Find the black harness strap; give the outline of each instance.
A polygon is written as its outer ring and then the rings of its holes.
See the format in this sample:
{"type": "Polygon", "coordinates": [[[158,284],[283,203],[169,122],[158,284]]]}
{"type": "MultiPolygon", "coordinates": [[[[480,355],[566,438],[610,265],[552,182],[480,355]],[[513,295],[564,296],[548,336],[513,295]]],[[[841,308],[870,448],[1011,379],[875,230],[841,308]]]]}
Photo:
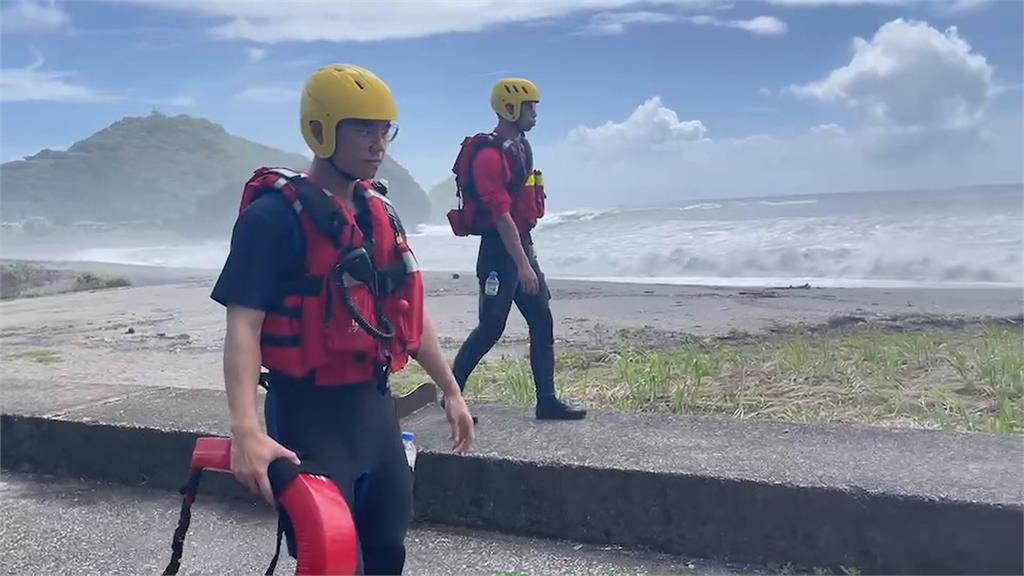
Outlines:
{"type": "Polygon", "coordinates": [[[180,563],[183,553],[183,547],[185,538],[190,525],[191,517],[191,507],[194,502],[199,486],[202,475],[202,469],[193,469],[186,484],[178,491],[184,495],[179,514],[179,522],[174,533],[171,547],[172,555],[169,563],[163,572],[163,576],[175,576],[180,568],[180,563]]]}
{"type": "MultiPolygon", "coordinates": [[[[506,190],[511,194],[515,191],[517,183],[524,182],[533,170],[533,154],[531,145],[525,136],[515,140],[504,138],[490,132],[488,142],[478,146],[474,152],[473,157],[486,147],[494,147],[507,159],[510,155],[515,161],[509,162],[511,173],[511,179],[506,185],[506,190]],[[522,143],[521,148],[516,142],[522,143]]],[[[463,182],[457,175],[456,180],[457,189],[456,194],[459,199],[459,209],[463,208],[462,198],[465,193],[471,194],[475,199],[479,200],[473,180],[472,164],[473,158],[470,158],[466,175],[463,182]]]]}
{"type": "Polygon", "coordinates": [[[350,224],[333,202],[325,190],[312,184],[302,175],[289,178],[289,182],[295,190],[302,209],[311,219],[316,229],[338,249],[342,249],[341,234],[344,226],[350,224]]]}

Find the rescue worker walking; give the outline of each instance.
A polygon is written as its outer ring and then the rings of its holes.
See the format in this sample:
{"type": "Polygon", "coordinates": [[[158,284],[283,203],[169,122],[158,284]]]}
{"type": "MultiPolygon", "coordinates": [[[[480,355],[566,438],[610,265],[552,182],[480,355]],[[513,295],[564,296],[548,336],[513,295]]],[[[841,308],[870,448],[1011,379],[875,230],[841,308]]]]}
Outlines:
{"type": "Polygon", "coordinates": [[[453,367],[460,389],[464,389],[470,374],[501,337],[513,302],[524,316],[529,328],[531,368],[536,389],[536,419],[583,419],[587,411],[571,407],[557,398],[554,381],[553,321],[550,306],[550,293],[537,259],[531,232],[544,213],[545,197],[541,172],[534,169],[532,150],[525,134],[536,125],[539,91],[532,81],[508,77],[497,82],[492,88],[491,105],[499,120],[492,133],[482,133],[465,139],[454,167],[461,207],[447,214],[453,231],[458,236],[477,235],[481,237],[476,268],[479,285],[479,322],[457,353],[453,367]]]}
{"type": "Polygon", "coordinates": [[[362,569],[367,574],[401,574],[405,559],[404,539],[412,516],[412,481],[388,384],[388,377],[414,357],[443,392],[455,451],[466,452],[474,437],[471,416],[441,350],[433,324],[425,311],[422,279],[399,218],[381,183],[371,181],[382,163],[388,145],[397,133],[397,109],[388,86],[371,72],[349,64],[321,67],[308,80],[301,96],[300,131],[315,156],[307,173],[278,168],[260,168],[245,185],[229,254],[211,297],[227,308],[224,369],[232,439],[231,469],[238,480],[274,504],[266,469],[271,461],[282,457],[331,477],[352,511],[359,538],[362,569]],[[267,432],[262,431],[257,413],[257,386],[262,366],[268,368],[267,432]]]}

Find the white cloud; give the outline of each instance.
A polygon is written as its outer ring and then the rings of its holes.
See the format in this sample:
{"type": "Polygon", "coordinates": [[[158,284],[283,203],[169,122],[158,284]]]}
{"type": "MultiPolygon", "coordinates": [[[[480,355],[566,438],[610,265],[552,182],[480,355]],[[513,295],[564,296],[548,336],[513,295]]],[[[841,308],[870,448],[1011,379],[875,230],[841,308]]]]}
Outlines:
{"type": "Polygon", "coordinates": [[[90,87],[74,82],[72,73],[55,71],[45,71],[41,69],[45,61],[42,54],[35,50],[36,60],[26,68],[5,68],[0,71],[0,101],[8,102],[29,101],[73,102],[106,102],[118,99],[118,97],[103,94],[90,87]]]}
{"type": "Polygon", "coordinates": [[[33,50],[36,59],[25,68],[5,68],[0,71],[0,102],[27,102],[84,103],[106,103],[124,101],[133,101],[152,105],[179,108],[188,108],[196,106],[197,102],[192,96],[182,95],[166,98],[147,98],[134,94],[112,94],[103,92],[76,81],[74,73],[61,71],[50,71],[42,69],[46,58],[37,50],[33,50]]]}
{"type": "Polygon", "coordinates": [[[739,29],[760,35],[782,35],[786,33],[788,29],[786,23],[774,17],[768,16],[760,16],[746,20],[725,20],[712,16],[702,15],[687,18],[688,21],[696,24],[739,29]]]}
{"type": "Polygon", "coordinates": [[[22,32],[48,32],[63,29],[70,26],[70,16],[52,0],[45,2],[34,0],[18,0],[14,2],[6,3],[0,10],[0,30],[3,34],[22,32]]]}
{"type": "MultiPolygon", "coordinates": [[[[413,2],[406,0],[378,0],[374,2],[339,2],[335,0],[294,0],[287,11],[282,10],[277,3],[259,0],[115,0],[121,2],[165,8],[206,16],[218,22],[211,30],[221,38],[244,39],[259,43],[272,44],[281,42],[350,41],[361,42],[400,38],[414,38],[454,32],[478,32],[502,24],[536,22],[582,13],[625,9],[639,4],[645,7],[665,6],[707,7],[716,5],[709,0],[515,0],[424,0],[413,2]]],[[[764,24],[749,24],[757,29],[764,24]]]]}
{"type": "Polygon", "coordinates": [[[241,101],[260,103],[273,103],[298,102],[300,94],[298,90],[286,88],[274,87],[250,87],[237,94],[234,99],[241,101]]]}
{"type": "Polygon", "coordinates": [[[935,10],[940,14],[949,15],[973,11],[994,3],[994,0],[762,0],[770,4],[791,7],[806,7],[810,8],[830,6],[843,7],[850,7],[867,5],[882,6],[906,6],[915,4],[926,6],[935,10]]]}
{"type": "Polygon", "coordinates": [[[964,13],[978,10],[988,5],[993,3],[993,0],[949,0],[948,2],[944,2],[940,9],[941,12],[948,15],[964,13]]]}
{"type": "Polygon", "coordinates": [[[764,0],[770,4],[784,6],[807,7],[834,6],[882,5],[899,5],[911,3],[919,0],[764,0]]]}
{"type": "Polygon", "coordinates": [[[837,136],[844,136],[848,133],[842,126],[832,123],[824,124],[816,126],[811,129],[811,133],[815,134],[837,136]]]}
{"type": "Polygon", "coordinates": [[[785,34],[788,28],[785,23],[777,18],[768,16],[759,16],[749,20],[734,20],[726,21],[724,25],[730,27],[734,27],[761,35],[778,35],[785,34]]]}
{"type": "Polygon", "coordinates": [[[760,35],[781,35],[786,33],[787,29],[785,22],[771,16],[761,16],[746,20],[738,19],[734,20],[724,19],[709,15],[686,16],[674,13],[646,11],[636,11],[632,12],[603,12],[594,15],[582,32],[589,34],[612,35],[624,33],[627,27],[638,24],[653,24],[679,22],[684,22],[696,25],[721,27],[738,29],[760,35]]]}
{"type": "MultiPolygon", "coordinates": [[[[901,143],[916,140],[924,147],[940,138],[969,140],[978,136],[991,98],[994,93],[993,70],[984,56],[974,52],[953,26],[942,33],[925,23],[898,19],[882,25],[870,41],[855,37],[852,43],[852,57],[849,63],[834,70],[823,80],[803,85],[790,86],[787,91],[800,97],[842,103],[859,112],[867,125],[880,132],[888,131],[901,143]]],[[[901,150],[908,151],[913,147],[901,145],[901,150]]]]}
{"type": "Polygon", "coordinates": [[[628,26],[636,24],[647,24],[668,23],[677,21],[676,17],[671,14],[647,11],[639,11],[637,12],[605,12],[594,15],[589,24],[582,30],[586,33],[604,35],[611,35],[622,34],[628,26]]]}
{"type": "Polygon", "coordinates": [[[257,62],[261,61],[266,58],[269,51],[263,48],[250,47],[247,51],[249,57],[251,62],[257,62]]]}
{"type": "Polygon", "coordinates": [[[646,103],[624,121],[574,129],[557,144],[537,148],[538,167],[544,170],[551,208],[557,211],[582,206],[599,208],[674,203],[688,200],[724,196],[750,196],[917,187],[940,187],[995,182],[1011,182],[1024,180],[1024,167],[1019,160],[1024,151],[1024,140],[1018,122],[990,121],[982,132],[983,136],[969,146],[896,163],[877,154],[880,139],[897,153],[901,135],[874,127],[851,130],[835,124],[818,125],[794,137],[757,135],[741,138],[710,139],[701,121],[679,122],[677,113],[654,98],[646,103]],[[700,127],[696,131],[677,128],[680,124],[700,127]]]}
{"type": "Polygon", "coordinates": [[[773,95],[773,91],[771,89],[762,87],[758,90],[758,94],[761,96],[765,97],[769,97],[773,95]]]}
{"type": "Polygon", "coordinates": [[[625,121],[618,123],[610,121],[597,127],[578,126],[569,133],[568,140],[572,145],[597,151],[605,151],[649,146],[656,148],[671,147],[681,142],[701,140],[707,131],[701,121],[680,121],[676,112],[664,106],[660,97],[655,96],[637,107],[625,121]]]}
{"type": "Polygon", "coordinates": [[[498,70],[491,70],[486,72],[482,72],[474,75],[474,77],[481,78],[486,78],[507,76],[513,73],[506,69],[500,69],[498,70]]]}

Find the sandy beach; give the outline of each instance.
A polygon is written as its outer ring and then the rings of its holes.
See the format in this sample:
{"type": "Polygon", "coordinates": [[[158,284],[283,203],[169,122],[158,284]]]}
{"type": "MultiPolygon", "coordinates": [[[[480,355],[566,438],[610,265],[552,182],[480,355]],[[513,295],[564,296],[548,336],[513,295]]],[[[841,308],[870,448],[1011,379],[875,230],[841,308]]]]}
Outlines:
{"type": "MultiPolygon", "coordinates": [[[[16,299],[0,303],[3,378],[207,388],[222,388],[221,363],[224,310],[208,297],[217,272],[91,263],[49,263],[36,263],[41,267],[129,278],[131,287],[16,299]]],[[[758,334],[786,325],[818,325],[848,317],[883,320],[898,324],[906,321],[1017,317],[1024,307],[1024,295],[1017,289],[748,289],[623,284],[551,280],[557,345],[560,349],[599,350],[618,348],[662,348],[698,337],[724,336],[737,331],[758,334]]],[[[476,298],[475,278],[466,274],[431,273],[426,276],[429,312],[436,321],[445,349],[451,356],[475,324],[476,298]]],[[[513,310],[504,337],[488,358],[523,355],[527,350],[528,332],[521,316],[513,310]]]]}

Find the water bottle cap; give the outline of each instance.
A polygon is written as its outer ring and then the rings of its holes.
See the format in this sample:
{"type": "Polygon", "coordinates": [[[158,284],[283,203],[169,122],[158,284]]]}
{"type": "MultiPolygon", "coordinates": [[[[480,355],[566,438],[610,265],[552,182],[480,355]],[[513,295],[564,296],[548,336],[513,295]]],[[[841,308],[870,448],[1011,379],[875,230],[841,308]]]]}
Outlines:
{"type": "Polygon", "coordinates": [[[403,441],[407,441],[412,442],[414,439],[414,433],[410,432],[402,432],[402,437],[403,441]]]}
{"type": "Polygon", "coordinates": [[[497,272],[495,271],[491,271],[488,277],[491,278],[496,278],[497,276],[497,272]]]}

